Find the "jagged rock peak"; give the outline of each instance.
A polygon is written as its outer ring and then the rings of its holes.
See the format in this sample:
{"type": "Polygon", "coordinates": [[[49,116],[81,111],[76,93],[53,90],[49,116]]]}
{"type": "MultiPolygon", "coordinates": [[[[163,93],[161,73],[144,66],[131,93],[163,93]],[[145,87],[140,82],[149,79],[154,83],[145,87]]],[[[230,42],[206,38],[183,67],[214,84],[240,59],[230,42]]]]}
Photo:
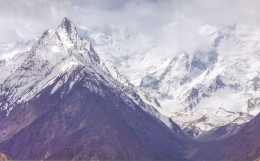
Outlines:
{"type": "Polygon", "coordinates": [[[58,28],[65,29],[67,32],[69,34],[77,32],[76,27],[72,22],[72,20],[71,22],[68,18],[64,17],[61,22],[58,28]]]}
{"type": "Polygon", "coordinates": [[[33,54],[38,53],[35,51],[39,51],[39,55],[43,55],[43,51],[47,50],[51,51],[52,55],[56,53],[58,53],[59,57],[63,57],[61,56],[62,54],[65,58],[67,56],[68,52],[73,53],[77,55],[80,53],[84,55],[82,60],[90,60],[91,62],[95,62],[98,64],[100,63],[100,59],[99,57],[92,46],[90,42],[80,37],[77,32],[76,27],[69,19],[65,17],[62,20],[58,27],[55,29],[50,29],[45,31],[42,36],[38,41],[39,42],[35,43],[31,50],[33,54]]]}

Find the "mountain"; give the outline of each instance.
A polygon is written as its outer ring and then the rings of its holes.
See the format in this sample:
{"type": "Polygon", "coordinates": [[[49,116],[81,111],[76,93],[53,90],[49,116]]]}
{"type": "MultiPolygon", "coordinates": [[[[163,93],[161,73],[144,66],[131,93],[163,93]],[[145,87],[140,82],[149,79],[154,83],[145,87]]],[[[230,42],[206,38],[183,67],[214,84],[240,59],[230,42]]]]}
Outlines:
{"type": "Polygon", "coordinates": [[[8,59],[2,59],[0,63],[0,70],[3,71],[0,80],[0,151],[8,155],[15,160],[131,160],[187,160],[185,150],[187,145],[194,142],[188,139],[177,124],[167,117],[159,113],[152,105],[160,108],[158,101],[145,92],[135,87],[117,72],[116,68],[108,68],[102,62],[90,43],[80,37],[74,24],[65,17],[57,29],[46,30],[38,41],[32,47],[29,51],[17,54],[13,57],[8,59]]]}
{"type": "Polygon", "coordinates": [[[228,138],[219,141],[215,141],[207,143],[199,149],[195,155],[193,156],[193,160],[197,160],[201,161],[205,160],[220,161],[227,161],[225,160],[235,161],[256,160],[260,158],[260,138],[259,134],[260,130],[260,114],[259,114],[243,127],[239,133],[228,138]]]}
{"type": "Polygon", "coordinates": [[[148,37],[140,33],[132,32],[128,29],[123,27],[113,27],[105,32],[97,33],[84,29],[82,31],[96,45],[96,49],[103,60],[107,60],[109,65],[116,67],[120,73],[136,86],[156,97],[161,106],[156,110],[169,117],[175,122],[179,124],[185,133],[196,138],[220,127],[230,124],[235,124],[239,126],[249,121],[260,112],[260,106],[259,102],[260,98],[259,63],[260,59],[259,54],[260,48],[259,44],[260,36],[260,30],[243,24],[238,24],[215,26],[207,24],[198,28],[197,33],[198,37],[207,42],[206,47],[196,46],[196,50],[189,50],[188,45],[180,50],[176,52],[174,45],[168,46],[166,51],[164,43],[148,37]],[[166,52],[171,50],[171,53],[166,52]],[[137,40],[142,39],[142,41],[137,40]]]}
{"type": "Polygon", "coordinates": [[[225,125],[209,131],[208,132],[197,137],[196,140],[201,141],[207,141],[207,142],[215,140],[221,140],[229,137],[233,135],[238,133],[246,123],[242,124],[238,125],[240,124],[231,123],[226,125],[225,125]]]}

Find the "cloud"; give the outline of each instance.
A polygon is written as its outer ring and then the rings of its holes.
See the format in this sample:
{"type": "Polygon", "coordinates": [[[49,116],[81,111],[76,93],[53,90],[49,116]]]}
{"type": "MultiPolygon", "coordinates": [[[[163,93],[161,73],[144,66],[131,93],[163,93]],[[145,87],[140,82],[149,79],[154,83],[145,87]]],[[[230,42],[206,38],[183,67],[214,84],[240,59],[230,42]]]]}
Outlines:
{"type": "Polygon", "coordinates": [[[45,30],[48,28],[53,27],[57,25],[57,19],[63,19],[61,18],[69,14],[69,10],[65,9],[69,7],[67,2],[57,1],[47,1],[43,0],[37,1],[31,0],[21,1],[17,0],[11,1],[2,0],[0,3],[0,32],[1,36],[0,41],[15,41],[21,39],[28,39],[41,34],[45,30]]]}
{"type": "MultiPolygon", "coordinates": [[[[105,31],[108,26],[126,26],[132,31],[141,33],[146,36],[152,38],[166,48],[169,45],[177,51],[182,48],[187,48],[192,50],[198,46],[206,43],[198,34],[198,29],[201,25],[208,24],[216,25],[242,23],[254,26],[260,26],[260,16],[259,11],[260,5],[260,1],[256,0],[216,0],[212,1],[204,0],[108,0],[76,0],[72,1],[66,0],[26,0],[22,1],[18,0],[0,0],[0,42],[16,41],[22,39],[28,39],[41,35],[43,31],[49,28],[55,28],[64,16],[68,17],[74,21],[78,26],[84,26],[94,31],[105,31]]],[[[168,53],[173,51],[164,51],[168,53]]]]}

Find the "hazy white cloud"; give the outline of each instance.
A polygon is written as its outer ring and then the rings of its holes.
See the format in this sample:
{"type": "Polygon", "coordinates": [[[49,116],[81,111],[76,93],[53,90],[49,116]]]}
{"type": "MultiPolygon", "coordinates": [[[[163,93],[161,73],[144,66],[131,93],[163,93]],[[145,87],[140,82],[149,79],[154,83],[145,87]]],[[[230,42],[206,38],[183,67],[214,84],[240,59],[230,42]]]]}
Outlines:
{"type": "Polygon", "coordinates": [[[154,38],[165,46],[173,44],[178,48],[190,48],[191,50],[197,46],[206,42],[198,36],[198,28],[204,24],[210,24],[214,25],[242,23],[254,26],[259,26],[260,20],[260,16],[259,12],[260,4],[260,0],[215,0],[213,1],[205,0],[119,0],[42,0],[0,0],[0,41],[4,42],[13,41],[21,39],[28,39],[41,35],[43,31],[49,28],[55,28],[64,16],[68,17],[79,26],[84,26],[92,30],[100,31],[105,30],[109,26],[125,26],[135,32],[139,32],[147,36],[154,38]]]}

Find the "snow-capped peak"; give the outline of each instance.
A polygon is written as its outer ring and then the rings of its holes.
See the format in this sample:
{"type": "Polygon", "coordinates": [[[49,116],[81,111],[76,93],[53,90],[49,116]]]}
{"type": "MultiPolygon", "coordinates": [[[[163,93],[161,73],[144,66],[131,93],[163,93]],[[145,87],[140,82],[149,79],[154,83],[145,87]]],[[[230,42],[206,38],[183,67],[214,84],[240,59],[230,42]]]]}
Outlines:
{"type": "Polygon", "coordinates": [[[50,29],[45,31],[42,36],[33,46],[28,52],[18,54],[12,59],[0,62],[0,71],[6,71],[0,79],[0,108],[11,112],[13,106],[26,101],[33,97],[37,93],[50,84],[56,77],[77,66],[99,66],[100,60],[97,54],[94,50],[90,42],[81,38],[77,33],[76,26],[65,17],[57,29],[50,29]]]}
{"type": "Polygon", "coordinates": [[[63,54],[66,54],[71,53],[70,51],[76,51],[72,53],[74,53],[77,55],[80,55],[80,57],[83,57],[83,61],[90,61],[90,62],[99,64],[100,63],[100,59],[96,52],[94,50],[90,42],[81,38],[78,34],[77,31],[76,27],[71,21],[66,18],[64,18],[56,30],[50,29],[45,31],[42,36],[37,43],[33,46],[31,51],[35,54],[37,53],[41,54],[44,53],[40,50],[42,49],[46,49],[47,48],[51,50],[49,51],[44,51],[48,54],[41,55],[44,57],[49,60],[49,57],[64,57],[68,56],[63,54]],[[62,51],[65,50],[66,52],[62,51]],[[48,53],[51,53],[51,55],[49,54],[48,53]]]}

